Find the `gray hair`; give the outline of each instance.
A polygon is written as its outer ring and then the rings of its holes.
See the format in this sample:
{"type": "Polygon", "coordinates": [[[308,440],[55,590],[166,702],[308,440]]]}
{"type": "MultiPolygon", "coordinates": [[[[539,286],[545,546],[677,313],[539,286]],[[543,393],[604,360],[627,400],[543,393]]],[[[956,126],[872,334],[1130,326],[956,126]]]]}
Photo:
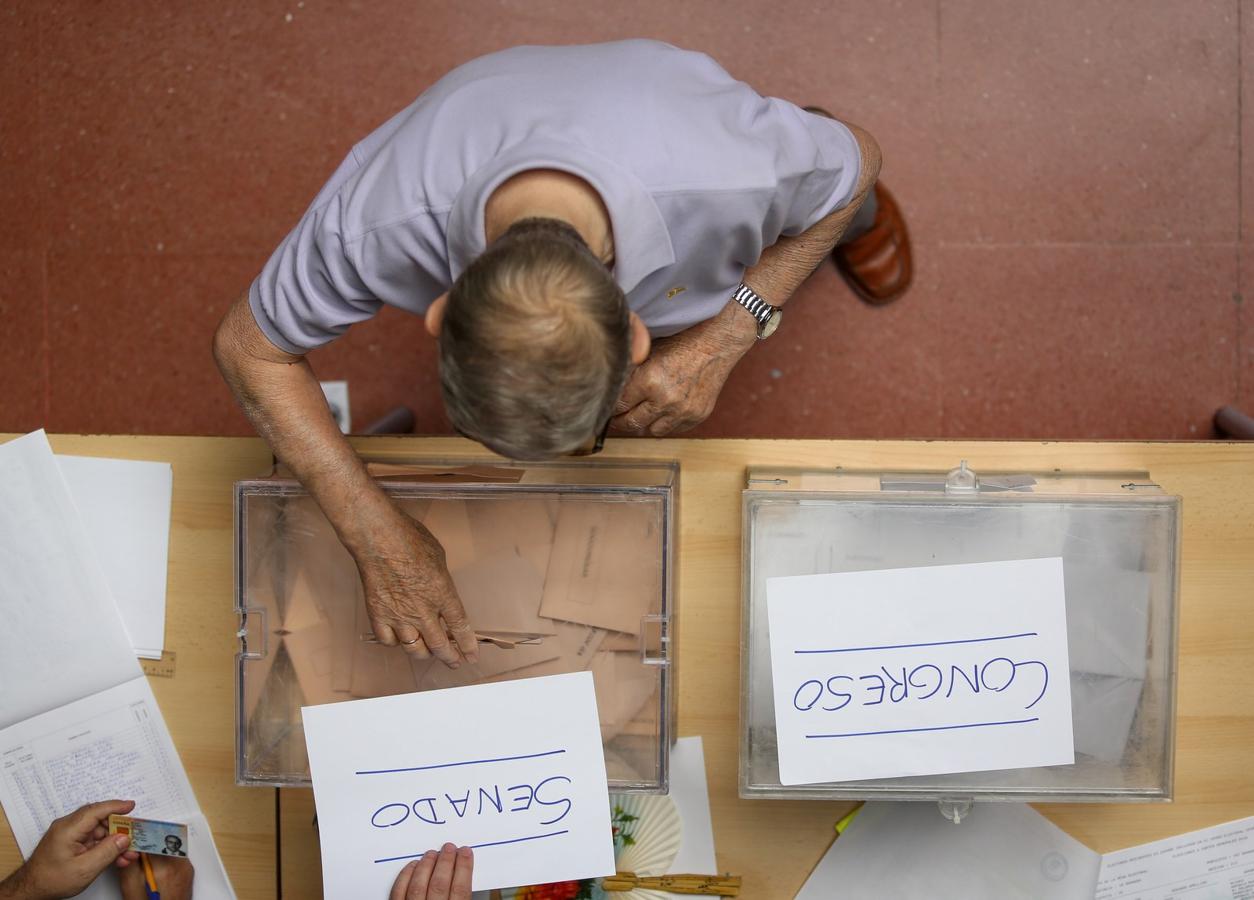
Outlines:
{"type": "Polygon", "coordinates": [[[609,419],[626,379],[630,362],[630,329],[627,299],[604,264],[599,261],[574,229],[558,220],[528,219],[516,223],[465,269],[450,291],[439,335],[440,380],[447,413],[456,430],[505,456],[520,460],[549,458],[576,450],[609,419]]]}

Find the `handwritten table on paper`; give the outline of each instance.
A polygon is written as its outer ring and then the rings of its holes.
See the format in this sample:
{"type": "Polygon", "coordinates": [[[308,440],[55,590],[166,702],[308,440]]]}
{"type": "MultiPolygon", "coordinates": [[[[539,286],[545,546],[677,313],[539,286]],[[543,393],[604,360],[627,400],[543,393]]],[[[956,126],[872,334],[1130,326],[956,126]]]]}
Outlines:
{"type": "Polygon", "coordinates": [[[766,584],[781,784],[798,784],[1067,764],[1074,762],[1062,560],[1053,558],[821,575],[772,578],[766,584]]]}
{"type": "Polygon", "coordinates": [[[591,674],[583,672],[303,708],[303,717],[320,828],[325,890],[328,897],[386,896],[398,871],[409,861],[448,842],[475,848],[474,886],[475,890],[601,876],[615,872],[603,750],[591,674]]]}

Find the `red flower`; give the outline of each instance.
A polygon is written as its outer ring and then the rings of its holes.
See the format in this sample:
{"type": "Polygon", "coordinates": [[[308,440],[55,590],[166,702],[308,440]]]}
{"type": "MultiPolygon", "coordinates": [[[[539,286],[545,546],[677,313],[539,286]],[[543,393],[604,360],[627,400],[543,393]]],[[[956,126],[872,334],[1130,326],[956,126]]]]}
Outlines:
{"type": "Polygon", "coordinates": [[[517,893],[517,900],[575,900],[578,896],[581,886],[579,880],[562,882],[533,886],[520,889],[517,893]]]}

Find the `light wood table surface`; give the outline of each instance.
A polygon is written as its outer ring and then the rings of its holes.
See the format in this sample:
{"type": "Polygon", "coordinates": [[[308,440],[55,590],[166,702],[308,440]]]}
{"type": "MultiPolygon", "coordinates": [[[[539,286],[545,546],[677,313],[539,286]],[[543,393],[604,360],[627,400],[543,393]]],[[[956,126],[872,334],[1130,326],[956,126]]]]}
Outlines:
{"type": "MultiPolygon", "coordinates": [[[[267,470],[272,456],[260,440],[110,436],[49,436],[55,453],[166,461],[173,464],[173,490],[169,552],[165,649],[175,653],[173,677],[149,677],[150,684],[240,900],[263,900],[277,896],[275,793],[272,789],[245,789],[234,785],[234,659],[238,618],[233,611],[233,541],[232,482],[267,470]]],[[[0,876],[7,875],[21,860],[7,822],[0,812],[0,876]]]]}
{"type": "MultiPolygon", "coordinates": [[[[1147,471],[1167,491],[1184,497],[1175,803],[1147,805],[1051,805],[1038,808],[1079,840],[1103,852],[1254,814],[1254,443],[1073,443],[662,440],[608,442],[605,457],[675,459],[681,463],[679,612],[679,734],[703,736],[719,868],[745,877],[742,896],[756,900],[791,899],[832,839],[832,824],[850,804],[833,802],[741,800],[737,797],[740,586],[740,494],[749,465],[946,470],[965,457],[975,470],[1147,471]]],[[[233,665],[235,620],[232,614],[230,485],[235,479],[267,471],[270,454],[257,439],[54,437],[57,452],[168,460],[176,465],[167,645],[179,654],[176,677],[151,681],[241,898],[273,896],[276,858],[284,897],[301,898],[319,895],[318,848],[308,790],[280,790],[276,824],[273,791],[233,786],[233,665]]],[[[354,441],[364,453],[401,457],[483,457],[483,449],[460,439],[367,438],[354,441]]],[[[0,831],[0,870],[17,860],[9,834],[0,831]]]]}

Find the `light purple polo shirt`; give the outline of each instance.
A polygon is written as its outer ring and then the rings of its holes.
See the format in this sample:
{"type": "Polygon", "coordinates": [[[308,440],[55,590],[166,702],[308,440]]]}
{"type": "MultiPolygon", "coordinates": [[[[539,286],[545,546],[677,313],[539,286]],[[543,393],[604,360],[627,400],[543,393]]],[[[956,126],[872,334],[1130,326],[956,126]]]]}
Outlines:
{"type": "Polygon", "coordinates": [[[355,147],[250,287],[250,305],[261,330],[280,348],[299,354],[328,342],[388,304],[421,315],[484,248],[484,205],[494,189],[518,172],[540,168],[563,170],[583,178],[599,192],[612,218],[616,280],[654,337],[672,334],[712,317],[723,308],[742,275],[779,236],[798,234],[850,201],[861,165],[858,145],[847,127],[779,99],[765,98],[732,77],[708,56],[654,41],[634,40],[596,45],[556,47],[523,46],[482,57],[455,69],[355,147]]]}

